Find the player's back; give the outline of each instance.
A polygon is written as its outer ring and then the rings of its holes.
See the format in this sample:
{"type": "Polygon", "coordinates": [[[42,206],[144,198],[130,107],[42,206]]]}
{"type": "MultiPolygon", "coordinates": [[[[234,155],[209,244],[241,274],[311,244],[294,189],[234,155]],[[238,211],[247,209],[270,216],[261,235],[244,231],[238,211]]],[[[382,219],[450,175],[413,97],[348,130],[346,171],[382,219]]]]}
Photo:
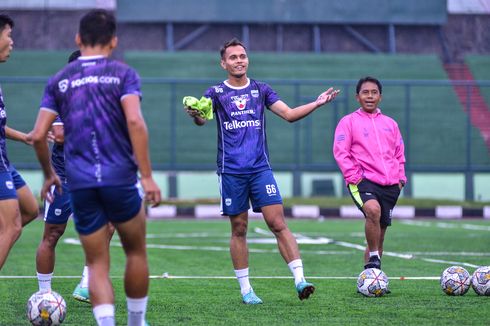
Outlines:
{"type": "Polygon", "coordinates": [[[66,163],[66,172],[71,189],[105,186],[127,185],[136,182],[136,167],[126,121],[121,102],[124,96],[133,94],[141,97],[139,76],[132,68],[120,62],[100,56],[95,57],[82,57],[68,65],[51,79],[47,87],[41,107],[56,111],[60,116],[64,124],[65,140],[64,148],[66,163]]]}

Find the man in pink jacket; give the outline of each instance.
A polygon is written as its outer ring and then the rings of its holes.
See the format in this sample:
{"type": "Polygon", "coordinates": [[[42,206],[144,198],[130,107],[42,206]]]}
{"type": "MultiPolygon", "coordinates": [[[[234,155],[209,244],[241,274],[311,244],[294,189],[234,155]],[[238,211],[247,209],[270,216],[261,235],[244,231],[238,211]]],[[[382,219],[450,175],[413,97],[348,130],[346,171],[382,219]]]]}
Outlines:
{"type": "Polygon", "coordinates": [[[368,245],[365,252],[365,268],[376,268],[381,269],[381,260],[384,238],[387,227],[391,225],[392,210],[406,181],[404,165],[405,161],[403,140],[397,123],[391,118],[382,114],[378,106],[382,96],[382,85],[378,80],[372,77],[361,78],[356,87],[356,98],[361,106],[358,110],[343,117],[336,127],[333,149],[334,156],[343,175],[349,191],[355,203],[365,216],[365,234],[368,245]]]}

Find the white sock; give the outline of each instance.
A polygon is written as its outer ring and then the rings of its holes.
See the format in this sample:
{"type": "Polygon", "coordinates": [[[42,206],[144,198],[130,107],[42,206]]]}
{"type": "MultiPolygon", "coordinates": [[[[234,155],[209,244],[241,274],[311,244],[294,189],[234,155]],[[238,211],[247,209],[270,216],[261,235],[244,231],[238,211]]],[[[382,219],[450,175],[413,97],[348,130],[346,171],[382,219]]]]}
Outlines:
{"type": "Polygon", "coordinates": [[[369,257],[378,256],[376,257],[380,258],[379,251],[371,251],[373,252],[369,252],[369,257]]]}
{"type": "Polygon", "coordinates": [[[303,267],[302,260],[300,259],[296,259],[287,264],[294,277],[295,285],[296,285],[301,282],[305,282],[303,267]]]}
{"type": "Polygon", "coordinates": [[[249,268],[244,268],[246,269],[234,270],[235,274],[239,283],[242,296],[250,292],[252,289],[251,285],[249,281],[249,268]]]}
{"type": "Polygon", "coordinates": [[[86,288],[88,287],[89,277],[88,266],[84,266],[83,272],[82,274],[82,278],[80,282],[80,287],[86,288]]]}
{"type": "Polygon", "coordinates": [[[95,306],[93,309],[93,313],[96,320],[98,326],[115,326],[115,309],[113,304],[100,304],[102,305],[95,306]]]}
{"type": "Polygon", "coordinates": [[[146,309],[147,306],[148,296],[136,299],[127,297],[126,300],[127,300],[128,320],[128,326],[142,326],[144,325],[146,309]]]}
{"type": "Polygon", "coordinates": [[[39,290],[51,290],[51,281],[53,273],[45,274],[44,274],[37,272],[37,276],[39,288],[39,290]]]}

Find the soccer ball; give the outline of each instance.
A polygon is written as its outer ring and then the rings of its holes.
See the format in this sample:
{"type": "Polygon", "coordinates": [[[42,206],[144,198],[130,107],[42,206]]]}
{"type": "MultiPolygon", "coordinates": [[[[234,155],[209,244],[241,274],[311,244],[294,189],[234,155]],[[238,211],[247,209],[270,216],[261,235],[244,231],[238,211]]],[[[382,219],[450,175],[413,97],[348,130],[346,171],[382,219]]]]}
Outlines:
{"type": "Polygon", "coordinates": [[[374,268],[368,268],[361,272],[358,278],[357,282],[357,286],[358,292],[368,297],[379,297],[387,293],[388,289],[389,281],[387,276],[382,270],[374,268]]]}
{"type": "Polygon", "coordinates": [[[460,266],[451,266],[444,270],[441,276],[440,280],[440,284],[442,289],[446,294],[451,295],[462,295],[466,294],[469,289],[471,281],[471,277],[467,270],[460,266]]]}
{"type": "Polygon", "coordinates": [[[37,326],[51,326],[60,325],[66,317],[66,303],[61,295],[53,291],[47,291],[39,291],[33,294],[29,299],[27,303],[27,317],[31,324],[37,326]]]}
{"type": "Polygon", "coordinates": [[[472,277],[471,281],[471,285],[475,292],[479,295],[481,295],[490,296],[490,266],[482,266],[475,270],[472,277]]]}

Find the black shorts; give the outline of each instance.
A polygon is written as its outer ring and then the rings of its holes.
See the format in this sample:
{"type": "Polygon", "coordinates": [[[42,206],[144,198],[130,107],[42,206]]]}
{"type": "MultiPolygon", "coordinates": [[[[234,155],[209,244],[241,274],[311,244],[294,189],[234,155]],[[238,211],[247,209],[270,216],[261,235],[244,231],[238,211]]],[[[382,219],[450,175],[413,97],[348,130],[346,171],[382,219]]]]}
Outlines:
{"type": "Polygon", "coordinates": [[[356,185],[352,184],[347,185],[349,192],[357,207],[365,214],[362,208],[365,202],[372,199],[376,200],[380,204],[381,210],[381,215],[380,224],[383,226],[390,226],[391,224],[392,212],[400,194],[400,189],[398,184],[386,186],[380,185],[363,178],[360,183],[356,185]]]}

